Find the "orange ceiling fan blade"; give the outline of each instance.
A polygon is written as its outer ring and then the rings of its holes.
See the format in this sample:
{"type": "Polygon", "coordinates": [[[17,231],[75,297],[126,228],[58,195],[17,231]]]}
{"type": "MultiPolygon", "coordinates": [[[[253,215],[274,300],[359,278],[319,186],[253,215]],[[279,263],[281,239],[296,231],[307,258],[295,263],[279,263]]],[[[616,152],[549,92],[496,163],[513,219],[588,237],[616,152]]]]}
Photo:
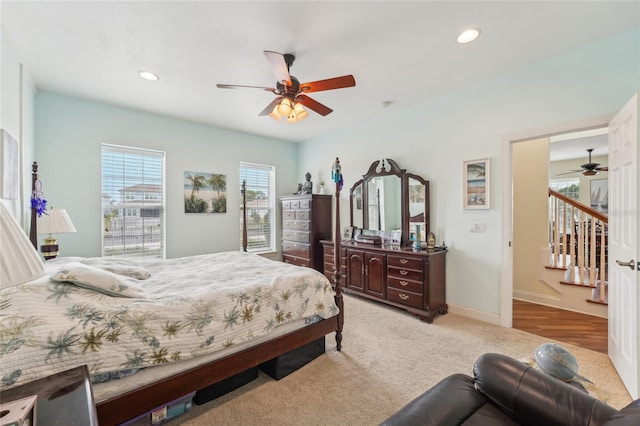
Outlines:
{"type": "Polygon", "coordinates": [[[276,76],[278,82],[286,86],[292,86],[291,78],[289,72],[289,68],[295,58],[294,56],[289,54],[285,55],[277,52],[269,51],[265,50],[263,53],[270,64],[275,76],[276,76]]]}
{"type": "Polygon", "coordinates": [[[316,92],[343,88],[354,87],[356,84],[355,79],[352,74],[338,77],[300,84],[300,88],[301,92],[306,93],[316,92]]]}
{"type": "Polygon", "coordinates": [[[307,96],[303,95],[298,95],[295,99],[295,101],[300,103],[305,106],[319,114],[323,116],[330,114],[333,110],[326,106],[318,102],[307,96]]]}

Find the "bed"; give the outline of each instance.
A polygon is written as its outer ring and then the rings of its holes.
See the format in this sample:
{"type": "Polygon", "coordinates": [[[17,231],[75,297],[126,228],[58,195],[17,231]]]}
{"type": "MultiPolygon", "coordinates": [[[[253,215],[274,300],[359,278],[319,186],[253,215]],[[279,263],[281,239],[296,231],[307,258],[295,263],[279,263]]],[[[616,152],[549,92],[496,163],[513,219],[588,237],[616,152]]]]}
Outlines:
{"type": "MultiPolygon", "coordinates": [[[[41,377],[81,365],[87,365],[92,376],[100,425],[119,424],[161,405],[213,384],[334,332],[337,350],[341,349],[343,318],[342,290],[336,273],[332,284],[319,271],[270,260],[246,252],[246,244],[243,251],[212,254],[165,260],[118,258],[57,258],[45,263],[43,276],[25,283],[0,290],[0,389],[7,389],[41,377]]],[[[339,183],[336,183],[336,235],[334,239],[339,245],[339,183]]],[[[31,242],[35,251],[35,214],[32,210],[31,242]]],[[[34,162],[33,181],[38,181],[37,166],[34,162]]],[[[242,238],[246,242],[246,227],[242,238]]]]}

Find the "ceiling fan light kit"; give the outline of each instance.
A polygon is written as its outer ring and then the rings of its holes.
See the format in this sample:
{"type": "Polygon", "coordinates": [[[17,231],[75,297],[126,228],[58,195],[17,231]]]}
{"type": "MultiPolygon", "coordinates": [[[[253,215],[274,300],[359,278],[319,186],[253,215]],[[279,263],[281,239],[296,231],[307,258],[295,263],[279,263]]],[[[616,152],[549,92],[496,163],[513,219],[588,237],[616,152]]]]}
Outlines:
{"type": "Polygon", "coordinates": [[[290,54],[283,54],[265,50],[264,54],[270,65],[277,79],[276,88],[240,85],[222,84],[217,84],[218,88],[232,89],[239,88],[253,88],[272,92],[278,96],[258,115],[268,115],[279,122],[285,116],[288,123],[295,123],[306,118],[308,113],[303,106],[323,116],[330,114],[333,110],[302,93],[307,93],[351,87],[356,85],[353,75],[349,75],[300,84],[296,77],[290,75],[289,70],[296,56],[290,54]]]}

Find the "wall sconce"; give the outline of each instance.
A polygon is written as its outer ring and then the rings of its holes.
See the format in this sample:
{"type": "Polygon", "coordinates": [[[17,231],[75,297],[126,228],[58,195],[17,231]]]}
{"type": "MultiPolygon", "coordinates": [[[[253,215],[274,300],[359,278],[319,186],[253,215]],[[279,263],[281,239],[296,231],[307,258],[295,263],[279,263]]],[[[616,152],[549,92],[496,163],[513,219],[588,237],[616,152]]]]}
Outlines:
{"type": "Polygon", "coordinates": [[[77,232],[65,209],[54,209],[52,208],[38,218],[38,234],[49,234],[48,238],[45,238],[44,243],[41,247],[41,251],[45,259],[52,259],[58,256],[59,250],[57,239],[53,237],[53,234],[77,232]]]}

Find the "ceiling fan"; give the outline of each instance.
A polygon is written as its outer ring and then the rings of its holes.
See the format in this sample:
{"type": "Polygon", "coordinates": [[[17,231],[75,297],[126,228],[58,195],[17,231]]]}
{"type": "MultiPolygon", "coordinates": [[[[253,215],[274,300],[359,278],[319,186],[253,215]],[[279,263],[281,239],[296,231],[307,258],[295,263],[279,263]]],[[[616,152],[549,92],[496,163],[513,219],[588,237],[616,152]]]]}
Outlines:
{"type": "Polygon", "coordinates": [[[305,95],[309,93],[351,87],[355,86],[355,80],[353,76],[349,75],[305,83],[300,83],[298,79],[288,73],[295,59],[294,54],[284,54],[264,50],[264,54],[270,65],[277,79],[276,88],[254,86],[223,84],[216,84],[218,88],[234,89],[239,88],[248,88],[259,89],[271,92],[278,96],[258,115],[262,116],[268,115],[277,120],[286,117],[288,122],[292,123],[304,119],[309,114],[304,110],[303,105],[323,116],[330,114],[334,110],[305,95]]]}
{"type": "Polygon", "coordinates": [[[588,163],[582,164],[581,169],[577,170],[573,170],[569,172],[558,174],[558,176],[580,172],[585,176],[592,176],[597,175],[599,171],[608,171],[608,166],[603,166],[601,167],[599,163],[593,163],[591,158],[592,152],[595,149],[591,148],[586,150],[589,154],[588,163]]]}

